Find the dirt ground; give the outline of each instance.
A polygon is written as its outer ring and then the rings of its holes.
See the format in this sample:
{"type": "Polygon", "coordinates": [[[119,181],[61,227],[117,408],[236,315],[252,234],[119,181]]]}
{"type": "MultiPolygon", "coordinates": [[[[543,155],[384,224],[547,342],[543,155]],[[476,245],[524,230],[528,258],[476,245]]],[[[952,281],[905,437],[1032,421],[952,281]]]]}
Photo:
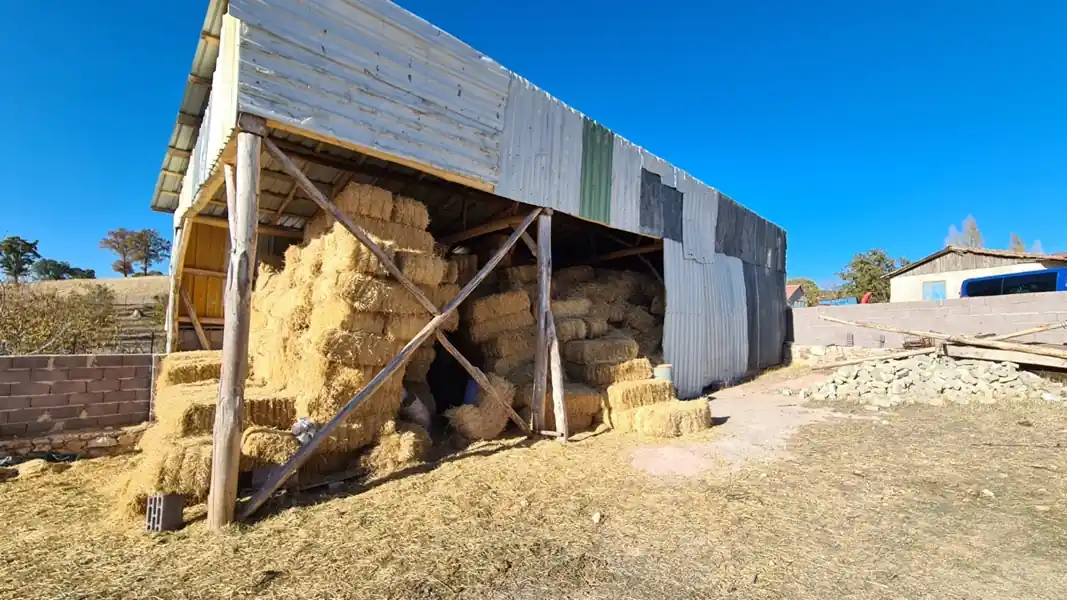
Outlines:
{"type": "Polygon", "coordinates": [[[584,436],[571,444],[511,440],[477,446],[438,465],[364,487],[353,485],[329,495],[307,495],[276,506],[260,520],[217,536],[205,531],[199,520],[178,533],[149,535],[113,518],[107,489],[131,458],[87,460],[64,473],[0,484],[0,598],[568,598],[572,599],[759,598],[821,599],[830,598],[1063,598],[1067,580],[1067,407],[1032,403],[946,407],[916,406],[876,413],[839,406],[806,406],[794,396],[768,395],[768,389],[811,383],[795,373],[780,374],[719,394],[711,403],[719,425],[708,433],[667,443],[650,442],[611,432],[584,436]]]}

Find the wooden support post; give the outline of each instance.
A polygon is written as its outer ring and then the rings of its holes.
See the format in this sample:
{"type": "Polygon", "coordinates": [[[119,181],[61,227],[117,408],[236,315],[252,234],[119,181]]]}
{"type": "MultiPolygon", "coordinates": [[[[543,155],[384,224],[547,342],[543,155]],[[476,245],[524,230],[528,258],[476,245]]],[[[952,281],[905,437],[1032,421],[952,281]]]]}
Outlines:
{"type": "MultiPolygon", "coordinates": [[[[296,180],[305,193],[324,211],[350,231],[386,268],[420,303],[431,315],[439,315],[440,311],[426,296],[420,289],[403,274],[388,255],[359,227],[345,214],[338,209],[300,170],[292,160],[271,140],[267,139],[264,143],[269,154],[282,165],[283,169],[296,180]]],[[[445,349],[452,353],[491,397],[505,408],[511,418],[524,432],[528,431],[526,425],[512,407],[501,398],[497,389],[490,384],[487,377],[462,356],[460,352],[439,332],[435,332],[437,339],[445,349]]],[[[541,209],[536,209],[523,219],[516,230],[504,245],[486,265],[486,274],[499,263],[537,216],[541,209]]]]}
{"type": "Polygon", "coordinates": [[[225,278],[228,274],[224,271],[219,271],[190,267],[183,268],[183,274],[209,277],[216,278],[225,278]]]}
{"type": "Polygon", "coordinates": [[[559,434],[558,439],[565,442],[569,440],[569,426],[565,403],[562,363],[554,319],[554,316],[550,313],[548,317],[549,368],[549,372],[552,389],[553,406],[556,428],[559,434]]]}
{"type": "Polygon", "coordinates": [[[209,529],[220,530],[233,521],[236,506],[245,383],[246,379],[252,283],[256,259],[260,157],[262,133],[242,128],[237,135],[237,170],[235,178],[232,167],[224,164],[230,224],[230,254],[225,291],[225,316],[222,367],[213,433],[212,468],[208,502],[207,524],[209,529]]]}
{"type": "Polygon", "coordinates": [[[548,322],[551,317],[551,308],[550,304],[551,292],[550,286],[552,270],[551,249],[551,210],[547,209],[538,217],[538,241],[537,245],[538,289],[536,309],[537,331],[537,341],[534,365],[532,397],[530,401],[531,411],[531,429],[537,430],[544,429],[545,417],[545,398],[547,382],[548,353],[549,339],[548,322]]]}
{"type": "MultiPolygon", "coordinates": [[[[384,381],[392,375],[430,335],[434,334],[444,322],[497,265],[518,240],[522,232],[530,225],[540,212],[538,207],[525,218],[523,225],[511,235],[502,247],[440,312],[427,323],[413,339],[407,343],[393,359],[380,371],[329,421],[286,463],[273,471],[267,482],[251,497],[241,513],[241,518],[245,519],[255,512],[315,451],[320,443],[354,411],[364,399],[375,393],[384,381]]],[[[390,270],[397,268],[384,255],[381,262],[390,270]]],[[[270,141],[266,140],[268,151],[282,153],[270,141]]],[[[335,218],[342,222],[341,218],[350,221],[344,213],[337,211],[335,218]]],[[[366,234],[353,224],[352,232],[358,236],[366,234]]],[[[323,207],[327,211],[336,210],[335,206],[327,201],[323,207]]],[[[373,252],[382,250],[371,242],[367,247],[373,252]]],[[[520,418],[518,424],[525,427],[520,418]]],[[[512,409],[505,404],[512,413],[512,409]]]]}
{"type": "Polygon", "coordinates": [[[195,311],[195,307],[186,290],[183,287],[180,291],[181,299],[190,320],[193,325],[202,350],[211,350],[210,342],[195,311]]]}
{"type": "Polygon", "coordinates": [[[191,234],[188,230],[191,226],[190,222],[186,219],[182,219],[180,228],[176,229],[170,265],[170,285],[167,308],[166,321],[166,354],[176,351],[178,343],[179,323],[178,319],[182,273],[188,241],[191,234]]]}
{"type": "Polygon", "coordinates": [[[962,336],[942,334],[941,333],[906,329],[870,323],[848,321],[823,315],[820,319],[846,325],[902,334],[941,340],[952,343],[980,347],[1014,351],[1063,359],[1067,359],[1067,351],[1046,346],[1025,344],[962,336]]]}

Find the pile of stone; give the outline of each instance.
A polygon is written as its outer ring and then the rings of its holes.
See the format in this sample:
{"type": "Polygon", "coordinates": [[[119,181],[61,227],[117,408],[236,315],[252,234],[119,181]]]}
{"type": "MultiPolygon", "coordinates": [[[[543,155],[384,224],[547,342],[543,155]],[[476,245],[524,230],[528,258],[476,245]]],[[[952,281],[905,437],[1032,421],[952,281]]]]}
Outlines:
{"type": "MultiPolygon", "coordinates": [[[[1062,383],[1019,368],[1015,363],[950,358],[945,356],[923,355],[900,360],[871,361],[839,368],[824,382],[799,392],[801,396],[819,400],[835,400],[856,402],[876,407],[886,408],[903,404],[926,404],[938,406],[948,403],[965,405],[973,403],[990,404],[1009,399],[1026,399],[1058,402],[1067,397],[1067,387],[1062,383]]],[[[794,393],[783,389],[782,393],[794,393]]]]}

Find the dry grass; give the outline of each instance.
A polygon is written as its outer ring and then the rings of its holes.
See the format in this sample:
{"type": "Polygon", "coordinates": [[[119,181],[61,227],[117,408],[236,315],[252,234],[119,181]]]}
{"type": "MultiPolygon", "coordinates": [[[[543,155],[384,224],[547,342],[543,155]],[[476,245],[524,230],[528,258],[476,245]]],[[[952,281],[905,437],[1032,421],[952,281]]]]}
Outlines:
{"type": "Polygon", "coordinates": [[[283,464],[287,461],[299,450],[300,444],[290,431],[283,430],[266,427],[249,427],[242,433],[241,450],[241,471],[249,471],[255,468],[271,467],[283,464]]]}
{"type": "Polygon", "coordinates": [[[695,476],[652,475],[631,466],[635,450],[688,458],[713,448],[714,432],[652,446],[616,432],[579,436],[573,444],[508,440],[477,445],[437,465],[363,487],[353,484],[334,496],[296,495],[292,508],[277,503],[262,521],[217,535],[204,530],[199,510],[186,512],[193,524],[178,533],[148,535],[108,520],[110,503],[100,485],[128,468],[131,458],[85,460],[66,472],[0,484],[4,518],[0,522],[0,596],[15,598],[412,598],[558,598],[646,600],[687,598],[790,599],[862,598],[868,600],[910,598],[1055,600],[1062,597],[1067,537],[1067,454],[1052,446],[1066,437],[1063,408],[1046,404],[959,408],[912,407],[881,419],[836,419],[804,428],[789,445],[789,458],[732,472],[712,460],[695,476]],[[994,500],[981,497],[983,488],[995,493],[994,500]]]}
{"type": "MultiPolygon", "coordinates": [[[[504,430],[509,420],[508,414],[503,406],[491,397],[485,390],[480,387],[475,404],[465,404],[447,411],[445,415],[451,424],[461,435],[470,440],[486,440],[498,437],[504,430]]],[[[514,403],[515,389],[514,385],[499,376],[490,374],[488,378],[491,385],[497,390],[500,397],[509,407],[514,403]]]]}

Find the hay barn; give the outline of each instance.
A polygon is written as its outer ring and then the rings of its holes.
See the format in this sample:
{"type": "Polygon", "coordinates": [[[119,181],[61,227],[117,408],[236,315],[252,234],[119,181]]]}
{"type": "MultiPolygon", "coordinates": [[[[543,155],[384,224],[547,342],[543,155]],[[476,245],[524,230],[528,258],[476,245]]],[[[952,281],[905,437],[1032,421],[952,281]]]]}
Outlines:
{"type": "MultiPolygon", "coordinates": [[[[329,197],[348,181],[373,183],[421,200],[430,209],[431,230],[438,239],[498,220],[513,201],[556,210],[553,256],[557,267],[603,259],[597,264],[655,264],[667,287],[663,350],[682,396],[697,395],[705,386],[779,363],[785,334],[785,232],[723,194],[581,114],[469,46],[392,3],[383,0],[286,2],[279,0],[211,0],[152,203],[154,210],[174,212],[172,322],[191,333],[194,312],[211,345],[220,346],[227,247],[222,163],[234,155],[240,114],[264,118],[267,136],[288,153],[317,187],[329,197]]],[[[270,156],[260,163],[258,260],[279,262],[285,246],[303,237],[302,228],[318,209],[270,156]]]]}
{"type": "MultiPolygon", "coordinates": [[[[433,374],[445,356],[453,370],[439,381],[475,381],[482,390],[473,402],[426,401],[470,439],[494,438],[512,421],[519,429],[567,438],[570,431],[589,427],[617,404],[617,418],[634,430],[681,432],[708,422],[706,406],[694,417],[673,416],[677,409],[643,405],[676,401],[673,387],[653,380],[650,366],[671,363],[678,398],[696,398],[709,384],[728,383],[781,361],[786,325],[784,231],[707,185],[584,116],[459,40],[386,0],[211,0],[152,203],[154,210],[174,212],[174,234],[168,314],[168,350],[221,350],[211,490],[223,489],[209,507],[233,506],[234,486],[219,473],[236,472],[240,452],[295,453],[250,502],[252,511],[323,444],[326,457],[388,443],[403,393],[441,395],[433,374]],[[309,416],[320,428],[304,446],[278,445],[274,432],[248,431],[242,443],[240,424],[246,378],[256,394],[269,396],[284,385],[298,417],[309,416]]],[[[202,458],[202,439],[182,438],[166,451],[202,458]]],[[[182,492],[200,500],[207,485],[197,469],[196,490],[182,492]]],[[[377,457],[373,464],[404,462],[377,457]]]]}

